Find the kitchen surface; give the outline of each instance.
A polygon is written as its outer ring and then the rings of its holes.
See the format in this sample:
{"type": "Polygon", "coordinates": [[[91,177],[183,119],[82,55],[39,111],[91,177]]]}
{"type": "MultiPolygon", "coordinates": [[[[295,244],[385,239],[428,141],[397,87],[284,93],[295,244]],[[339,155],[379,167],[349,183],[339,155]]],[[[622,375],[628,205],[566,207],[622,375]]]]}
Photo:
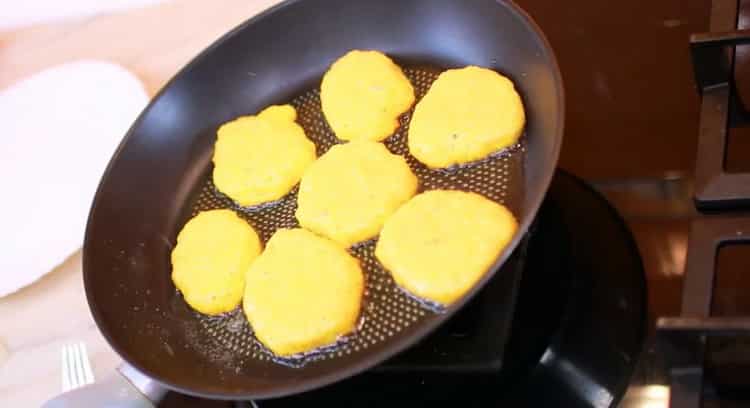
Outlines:
{"type": "MultiPolygon", "coordinates": [[[[535,368],[524,368],[530,379],[504,378],[502,388],[483,378],[446,386],[435,372],[395,378],[399,364],[418,364],[419,353],[411,353],[372,372],[308,395],[285,400],[258,402],[257,406],[301,406],[320,400],[332,406],[350,404],[359,396],[366,406],[404,405],[489,406],[509,401],[491,393],[519,393],[510,399],[517,407],[529,402],[523,395],[539,394],[529,406],[668,407],[670,396],[670,368],[675,362],[656,339],[657,318],[680,316],[684,310],[683,289],[691,223],[696,220],[726,217],[727,209],[698,212],[693,199],[696,189],[695,172],[701,122],[701,95],[696,84],[689,45],[691,33],[733,30],[731,25],[718,31],[720,8],[737,11],[738,28],[750,27],[750,2],[665,0],[621,2],[520,0],[516,2],[536,20],[556,53],[564,81],[566,97],[565,133],[558,172],[538,225],[541,235],[579,244],[570,274],[591,270],[593,284],[582,284],[593,302],[580,305],[581,330],[593,336],[576,340],[591,351],[588,362],[575,347],[561,347],[556,351],[575,353],[570,365],[544,371],[547,380],[534,377],[535,368]],[[621,315],[606,311],[606,298],[619,290],[628,302],[621,315]],[[571,398],[553,403],[538,396],[546,392],[571,398]],[[561,231],[545,230],[544,218],[561,231]],[[601,304],[603,313],[592,312],[591,307],[601,304]],[[602,365],[611,358],[620,364],[602,365]],[[624,354],[614,359],[611,349],[624,354]],[[617,210],[617,217],[601,197],[617,210]],[[616,337],[595,333],[623,333],[616,337]],[[409,391],[398,391],[397,381],[409,391]]],[[[179,69],[213,41],[248,18],[276,3],[272,0],[175,0],[34,23],[0,31],[0,92],[45,69],[78,60],[102,60],[121,65],[141,81],[148,96],[153,96],[179,69]]],[[[98,331],[86,303],[81,272],[80,249],[42,278],[0,299],[0,406],[35,407],[61,392],[60,351],[64,344],[85,341],[96,379],[104,377],[122,362],[98,331]]],[[[750,347],[743,336],[708,342],[703,398],[705,407],[750,406],[750,347]]],[[[710,311],[712,316],[735,317],[750,314],[749,250],[738,242],[719,247],[710,311]]],[[[729,131],[724,171],[732,174],[750,171],[750,133],[742,122],[729,131]]],[[[750,99],[750,48],[738,47],[735,62],[737,101],[750,99]]],[[[235,402],[205,400],[169,392],[161,407],[231,407],[235,402]]],[[[527,309],[534,323],[557,308],[553,292],[527,309]]],[[[552,238],[534,240],[532,235],[529,252],[550,254],[552,238]]],[[[554,278],[527,273],[541,285],[554,285],[554,278]]],[[[550,349],[533,364],[551,364],[550,349]]],[[[524,340],[508,343],[525,353],[524,340]]],[[[727,214],[742,218],[744,210],[732,208],[727,214]]],[[[528,300],[540,296],[527,286],[528,300]]]]}

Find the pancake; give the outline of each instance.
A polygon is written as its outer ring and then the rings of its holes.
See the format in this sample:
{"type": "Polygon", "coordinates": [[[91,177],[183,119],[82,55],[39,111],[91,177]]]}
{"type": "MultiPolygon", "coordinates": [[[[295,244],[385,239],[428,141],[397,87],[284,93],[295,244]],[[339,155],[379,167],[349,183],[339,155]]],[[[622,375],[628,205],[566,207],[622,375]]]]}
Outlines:
{"type": "Polygon", "coordinates": [[[265,250],[249,268],[243,303],[244,311],[259,341],[278,356],[289,356],[309,351],[334,343],[340,337],[354,330],[357,323],[364,287],[364,278],[357,260],[337,244],[304,229],[278,229],[268,242],[265,250]]]}
{"type": "Polygon", "coordinates": [[[413,87],[399,66],[384,54],[374,51],[352,50],[334,62],[322,79],[320,97],[323,112],[328,123],[338,138],[342,140],[362,140],[381,141],[391,135],[399,127],[398,117],[411,107],[415,100],[413,87]]]}
{"type": "Polygon", "coordinates": [[[245,281],[245,273],[250,264],[261,253],[261,244],[257,234],[249,224],[230,210],[223,209],[202,212],[187,222],[178,235],[177,244],[171,253],[172,271],[172,279],[176,287],[181,291],[186,302],[194,309],[205,314],[214,315],[230,311],[237,307],[242,299],[245,281]]]}
{"type": "Polygon", "coordinates": [[[357,141],[334,146],[309,167],[301,181],[298,196],[298,205],[296,216],[301,226],[333,240],[347,247],[376,236],[387,218],[401,205],[416,193],[418,181],[403,157],[390,153],[383,144],[370,141],[357,141]]]}
{"type": "Polygon", "coordinates": [[[473,66],[464,68],[447,70],[438,77],[423,98],[417,103],[409,126],[408,143],[410,153],[421,162],[431,168],[442,168],[475,161],[515,144],[521,136],[525,121],[524,108],[520,97],[509,79],[492,70],[473,66]]]}
{"type": "Polygon", "coordinates": [[[292,190],[309,164],[316,160],[315,145],[306,137],[303,129],[295,122],[296,112],[290,104],[281,106],[270,106],[255,116],[243,116],[223,125],[218,129],[213,160],[214,164],[213,181],[217,189],[242,206],[252,206],[280,199],[292,190]]]}
{"type": "Polygon", "coordinates": [[[384,225],[375,249],[375,256],[391,274],[397,284],[415,296],[448,306],[466,293],[485,274],[502,250],[511,240],[517,228],[517,221],[508,209],[478,194],[458,191],[432,190],[416,196],[397,210],[384,225]]]}

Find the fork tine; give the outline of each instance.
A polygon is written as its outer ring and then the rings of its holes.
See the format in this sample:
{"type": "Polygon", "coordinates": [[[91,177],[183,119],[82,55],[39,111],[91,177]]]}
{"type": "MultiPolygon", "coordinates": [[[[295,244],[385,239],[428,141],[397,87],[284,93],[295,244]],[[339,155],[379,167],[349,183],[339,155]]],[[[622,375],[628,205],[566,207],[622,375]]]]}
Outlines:
{"type": "Polygon", "coordinates": [[[75,343],[71,345],[73,352],[74,360],[75,378],[76,378],[75,385],[75,389],[85,385],[85,380],[82,360],[82,356],[80,352],[80,343],[75,343]]]}
{"type": "Polygon", "coordinates": [[[85,343],[81,342],[80,344],[83,366],[85,383],[90,384],[94,382],[94,377],[91,365],[90,359],[89,359],[85,343]]]}
{"type": "Polygon", "coordinates": [[[79,386],[77,373],[76,369],[76,365],[77,359],[75,354],[75,350],[72,343],[67,345],[68,351],[68,362],[70,375],[71,389],[75,389],[79,386]]]}
{"type": "Polygon", "coordinates": [[[63,392],[69,391],[71,389],[70,372],[70,367],[68,355],[68,350],[67,345],[63,345],[61,353],[62,361],[61,359],[62,367],[62,388],[63,392]]]}

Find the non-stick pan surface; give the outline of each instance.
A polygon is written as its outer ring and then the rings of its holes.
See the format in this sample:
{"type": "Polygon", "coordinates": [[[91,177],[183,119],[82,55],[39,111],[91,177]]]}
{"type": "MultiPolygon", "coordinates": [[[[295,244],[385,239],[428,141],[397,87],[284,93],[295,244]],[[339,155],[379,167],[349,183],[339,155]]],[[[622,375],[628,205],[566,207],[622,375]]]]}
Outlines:
{"type": "MultiPolygon", "coordinates": [[[[282,396],[331,383],[364,370],[415,343],[457,311],[500,268],[530,224],[550,183],[561,143],[563,123],[563,94],[560,75],[552,52],[536,25],[514,5],[490,0],[415,0],[401,1],[299,0],[286,2],[246,22],[203,52],[166,85],[132,127],[105,172],[91,211],[84,247],[84,278],[89,303],[98,326],[115,350],[128,362],[156,380],[177,391],[209,397],[236,399],[282,396]],[[404,146],[409,114],[402,119],[402,128],[385,143],[392,151],[404,154],[420,180],[420,189],[453,188],[476,191],[509,206],[520,220],[519,233],[479,284],[460,301],[438,313],[401,293],[371,255],[371,243],[353,249],[367,274],[362,326],[346,344],[320,353],[301,363],[278,362],[254,340],[250,329],[240,312],[212,319],[190,311],[171,282],[169,256],[177,233],[188,217],[200,210],[232,205],[212,188],[210,173],[215,130],[222,123],[274,103],[293,103],[298,109],[300,122],[317,146],[319,155],[336,142],[320,113],[317,91],[321,77],[332,61],[351,49],[375,49],[387,53],[403,66],[421,97],[439,70],[473,64],[493,68],[513,79],[523,98],[527,115],[526,132],[519,147],[471,167],[452,172],[429,171],[409,156],[404,146]]],[[[275,206],[252,210],[236,208],[267,239],[276,227],[295,226],[293,193],[275,206]]]]}

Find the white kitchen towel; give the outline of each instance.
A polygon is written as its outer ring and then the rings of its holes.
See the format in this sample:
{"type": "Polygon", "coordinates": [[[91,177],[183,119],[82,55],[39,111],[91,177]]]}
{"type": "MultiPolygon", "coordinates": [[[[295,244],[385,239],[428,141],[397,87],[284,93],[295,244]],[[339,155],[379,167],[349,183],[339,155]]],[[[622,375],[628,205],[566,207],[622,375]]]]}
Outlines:
{"type": "Polygon", "coordinates": [[[149,100],[141,82],[127,70],[117,65],[101,61],[78,61],[48,69],[0,92],[0,253],[0,298],[33,282],[61,263],[81,246],[89,209],[101,176],[110,158],[127,130],[149,100]]]}

